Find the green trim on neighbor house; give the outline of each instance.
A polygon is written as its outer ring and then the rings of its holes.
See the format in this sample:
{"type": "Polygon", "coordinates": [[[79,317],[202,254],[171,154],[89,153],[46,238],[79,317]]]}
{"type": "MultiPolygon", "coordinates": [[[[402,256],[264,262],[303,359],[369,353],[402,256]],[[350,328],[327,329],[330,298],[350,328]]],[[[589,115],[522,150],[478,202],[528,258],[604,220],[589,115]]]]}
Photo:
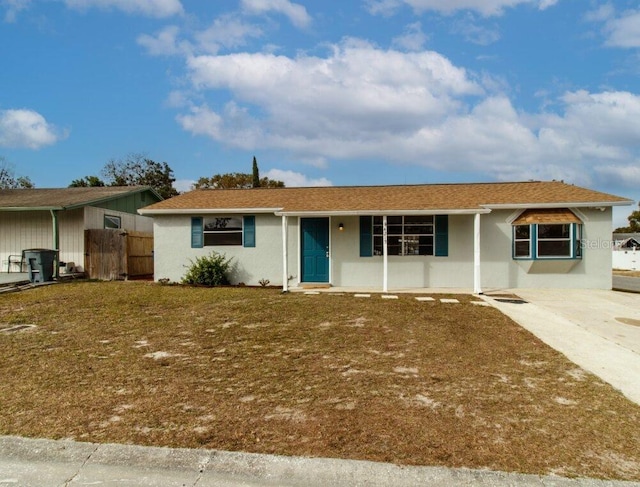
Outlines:
{"type": "Polygon", "coordinates": [[[141,209],[158,200],[156,195],[149,190],[146,190],[135,193],[131,193],[117,198],[91,204],[89,205],[109,210],[133,214],[137,214],[137,210],[141,209]]]}

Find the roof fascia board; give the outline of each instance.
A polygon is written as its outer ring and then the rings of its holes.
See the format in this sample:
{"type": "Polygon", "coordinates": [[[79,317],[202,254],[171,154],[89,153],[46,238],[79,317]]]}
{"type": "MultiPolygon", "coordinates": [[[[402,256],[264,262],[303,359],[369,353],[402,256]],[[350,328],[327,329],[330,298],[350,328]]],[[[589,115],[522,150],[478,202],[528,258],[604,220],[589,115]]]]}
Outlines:
{"type": "Polygon", "coordinates": [[[481,208],[475,209],[440,209],[418,210],[357,210],[335,211],[310,211],[306,212],[286,211],[280,211],[275,214],[279,216],[321,217],[332,216],[393,216],[418,215],[441,215],[445,214],[452,215],[460,215],[487,214],[491,212],[491,209],[481,208]]]}
{"type": "Polygon", "coordinates": [[[197,214],[205,215],[222,214],[236,214],[259,213],[276,213],[282,209],[280,208],[224,208],[220,209],[210,208],[174,209],[150,209],[142,208],[137,210],[140,215],[174,215],[197,214]]]}
{"type": "Polygon", "coordinates": [[[0,208],[0,212],[5,211],[17,212],[24,211],[44,211],[59,210],[63,210],[66,208],[59,206],[45,206],[41,207],[4,207],[0,208]]]}
{"type": "Polygon", "coordinates": [[[480,205],[484,208],[495,210],[504,209],[533,209],[556,208],[593,208],[619,206],[628,206],[634,204],[634,201],[630,200],[624,200],[617,202],[570,202],[548,203],[499,204],[494,204],[480,205]]]}

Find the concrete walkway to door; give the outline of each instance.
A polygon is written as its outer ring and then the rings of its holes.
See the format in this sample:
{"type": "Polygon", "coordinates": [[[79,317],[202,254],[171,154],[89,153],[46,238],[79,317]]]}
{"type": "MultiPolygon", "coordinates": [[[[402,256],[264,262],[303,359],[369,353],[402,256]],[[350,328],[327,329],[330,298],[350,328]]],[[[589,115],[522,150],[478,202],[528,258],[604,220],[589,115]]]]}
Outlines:
{"type": "Polygon", "coordinates": [[[527,290],[520,289],[509,291],[525,300],[524,304],[500,301],[490,295],[484,298],[506,315],[537,336],[544,342],[565,355],[576,364],[598,376],[619,390],[632,401],[640,405],[640,294],[600,290],[573,290],[557,289],[527,290]]]}

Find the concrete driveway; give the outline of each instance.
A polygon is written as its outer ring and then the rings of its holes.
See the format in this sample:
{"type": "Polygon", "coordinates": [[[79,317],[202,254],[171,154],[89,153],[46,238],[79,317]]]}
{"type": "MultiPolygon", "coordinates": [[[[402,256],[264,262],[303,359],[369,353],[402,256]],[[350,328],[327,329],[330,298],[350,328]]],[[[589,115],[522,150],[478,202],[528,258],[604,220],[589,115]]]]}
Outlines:
{"type": "Polygon", "coordinates": [[[487,300],[515,321],[549,345],[562,353],[579,366],[593,373],[612,385],[633,401],[640,405],[640,294],[598,290],[568,290],[558,289],[536,290],[519,290],[511,291],[525,300],[525,304],[502,302],[488,296],[487,300]]]}

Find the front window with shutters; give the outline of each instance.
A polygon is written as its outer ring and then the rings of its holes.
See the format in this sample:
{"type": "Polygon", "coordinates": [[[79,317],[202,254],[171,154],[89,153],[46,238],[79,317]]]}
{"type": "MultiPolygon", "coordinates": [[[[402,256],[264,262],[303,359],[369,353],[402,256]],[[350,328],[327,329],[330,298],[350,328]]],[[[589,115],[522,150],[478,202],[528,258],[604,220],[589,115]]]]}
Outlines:
{"type": "MultiPolygon", "coordinates": [[[[387,217],[387,243],[388,255],[404,256],[427,255],[434,255],[434,242],[435,228],[433,215],[413,215],[411,216],[391,216],[387,217]]],[[[375,216],[373,219],[373,255],[383,255],[383,216],[375,216]]]]}

